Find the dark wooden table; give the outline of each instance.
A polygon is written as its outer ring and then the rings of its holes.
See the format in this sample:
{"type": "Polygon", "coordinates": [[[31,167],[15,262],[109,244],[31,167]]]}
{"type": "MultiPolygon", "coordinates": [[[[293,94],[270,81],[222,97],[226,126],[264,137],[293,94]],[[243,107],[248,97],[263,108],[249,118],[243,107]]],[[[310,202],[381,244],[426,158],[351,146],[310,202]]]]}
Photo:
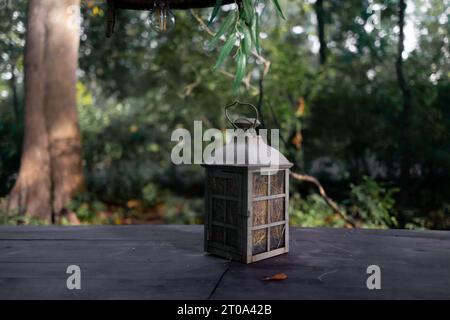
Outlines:
{"type": "Polygon", "coordinates": [[[190,226],[165,225],[161,226],[110,226],[74,227],[0,227],[0,299],[318,299],[420,299],[427,298],[450,299],[450,232],[429,231],[323,229],[307,229],[291,228],[291,253],[248,265],[229,261],[203,253],[203,226],[190,226]],[[73,264],[81,267],[81,290],[68,290],[66,286],[66,268],[73,264]],[[366,286],[366,268],[370,265],[378,265],[381,269],[381,290],[368,290],[366,286]],[[278,282],[267,282],[260,279],[281,272],[287,274],[288,279],[278,282]]]}

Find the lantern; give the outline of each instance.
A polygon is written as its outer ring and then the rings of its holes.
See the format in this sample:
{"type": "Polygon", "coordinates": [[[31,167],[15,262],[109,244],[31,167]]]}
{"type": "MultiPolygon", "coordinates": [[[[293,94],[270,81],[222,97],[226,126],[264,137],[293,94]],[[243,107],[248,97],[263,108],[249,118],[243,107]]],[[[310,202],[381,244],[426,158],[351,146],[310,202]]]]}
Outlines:
{"type": "Polygon", "coordinates": [[[251,104],[243,104],[254,108],[257,118],[239,118],[232,121],[228,114],[228,109],[241,102],[236,102],[225,108],[226,116],[237,132],[227,144],[217,150],[215,155],[221,155],[222,163],[206,158],[204,166],[206,171],[205,204],[206,213],[205,220],[205,252],[246,263],[250,263],[263,259],[289,252],[289,169],[293,165],[277,150],[267,145],[262,137],[254,131],[259,124],[257,109],[251,104]],[[254,155],[262,150],[269,155],[264,160],[254,155]]]}

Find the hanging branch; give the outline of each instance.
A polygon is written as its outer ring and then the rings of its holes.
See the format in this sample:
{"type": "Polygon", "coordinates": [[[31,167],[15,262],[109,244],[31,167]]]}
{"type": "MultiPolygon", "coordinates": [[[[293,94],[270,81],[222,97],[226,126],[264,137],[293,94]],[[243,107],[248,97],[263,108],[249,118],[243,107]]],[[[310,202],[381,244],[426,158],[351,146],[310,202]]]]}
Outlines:
{"type": "MultiPolygon", "coordinates": [[[[262,75],[263,79],[268,73],[270,68],[271,62],[267,59],[262,56],[253,49],[250,53],[255,58],[261,62],[264,66],[264,70],[262,75]]],[[[197,21],[204,30],[212,37],[216,36],[216,35],[208,26],[198,14],[192,9],[190,11],[192,15],[197,21]]],[[[222,38],[219,38],[220,41],[225,42],[226,40],[222,38]]]]}
{"type": "Polygon", "coordinates": [[[178,93],[178,96],[183,99],[191,95],[194,90],[197,86],[201,84],[202,80],[203,79],[199,76],[198,76],[195,81],[186,85],[181,92],[178,93]]]}
{"type": "MultiPolygon", "coordinates": [[[[260,0],[174,0],[170,2],[170,9],[189,9],[195,18],[212,37],[210,45],[215,46],[219,40],[224,42],[215,65],[214,69],[220,68],[223,63],[231,56],[236,60],[236,71],[233,84],[233,91],[237,93],[247,73],[248,57],[252,55],[264,64],[264,71],[263,75],[266,76],[270,67],[270,62],[263,58],[260,54],[259,34],[260,14],[259,10],[260,0]],[[220,9],[223,5],[235,3],[235,9],[230,10],[216,34],[209,29],[209,26],[219,14],[220,9]],[[207,25],[193,10],[193,8],[204,8],[207,7],[213,7],[212,14],[207,25]]],[[[106,0],[107,4],[107,23],[106,36],[111,37],[114,32],[116,19],[117,11],[121,9],[140,10],[147,10],[152,9],[157,1],[155,0],[106,0]]],[[[278,16],[285,19],[279,0],[270,0],[278,16]]]]}
{"type": "MultiPolygon", "coordinates": [[[[235,1],[235,8],[228,11],[227,15],[215,34],[209,29],[209,25],[213,22],[218,15],[223,2],[222,0],[217,0],[207,25],[191,9],[191,13],[209,34],[213,36],[209,44],[211,47],[216,46],[219,41],[224,42],[217,59],[214,69],[218,69],[231,56],[236,62],[236,70],[233,85],[233,91],[236,95],[246,74],[248,59],[251,55],[255,57],[264,64],[264,77],[269,72],[270,63],[260,55],[259,27],[260,23],[260,14],[259,10],[260,0],[245,0],[235,1]]],[[[280,17],[285,18],[278,0],[270,0],[274,7],[275,11],[280,17]]]]}
{"type": "MultiPolygon", "coordinates": [[[[257,86],[252,85],[250,79],[251,81],[251,72],[249,72],[247,76],[242,79],[242,83],[245,85],[246,89],[251,89],[252,91],[256,92],[259,90],[255,87],[257,86]]],[[[220,70],[219,72],[227,77],[232,79],[235,77],[232,73],[228,72],[225,70],[220,70]]]]}
{"type": "Polygon", "coordinates": [[[320,196],[321,196],[329,207],[334,211],[339,214],[340,217],[353,228],[357,227],[356,226],[353,220],[344,213],[339,207],[336,202],[331,199],[327,194],[325,190],[321,184],[315,177],[307,175],[299,174],[294,172],[290,172],[290,176],[297,180],[309,182],[313,184],[318,188],[320,196]]]}

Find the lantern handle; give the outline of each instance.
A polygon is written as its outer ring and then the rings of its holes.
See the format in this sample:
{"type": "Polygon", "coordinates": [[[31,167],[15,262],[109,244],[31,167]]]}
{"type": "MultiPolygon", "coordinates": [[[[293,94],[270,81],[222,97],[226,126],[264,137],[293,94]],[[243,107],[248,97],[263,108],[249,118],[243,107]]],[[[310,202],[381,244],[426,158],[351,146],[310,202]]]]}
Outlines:
{"type": "Polygon", "coordinates": [[[251,107],[254,109],[256,116],[256,117],[253,123],[253,128],[256,128],[257,124],[259,120],[259,114],[258,110],[253,104],[249,103],[242,102],[238,100],[235,100],[234,102],[226,106],[225,107],[225,114],[227,119],[230,123],[235,129],[239,129],[238,128],[234,122],[231,119],[228,113],[228,109],[236,105],[250,106],[251,107]]]}

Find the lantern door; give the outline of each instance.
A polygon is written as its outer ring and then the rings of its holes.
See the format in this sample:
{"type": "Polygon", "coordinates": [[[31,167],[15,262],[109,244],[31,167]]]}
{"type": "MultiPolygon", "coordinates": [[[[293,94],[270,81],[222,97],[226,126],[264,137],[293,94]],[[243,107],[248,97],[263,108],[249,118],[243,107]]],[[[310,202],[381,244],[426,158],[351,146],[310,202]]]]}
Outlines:
{"type": "Polygon", "coordinates": [[[244,248],[245,240],[244,233],[245,231],[244,222],[246,222],[245,208],[243,206],[243,200],[246,187],[246,170],[237,170],[213,168],[207,170],[206,201],[205,242],[205,251],[236,260],[245,260],[244,248]]]}
{"type": "Polygon", "coordinates": [[[289,228],[289,218],[288,214],[289,198],[288,182],[289,176],[289,170],[284,169],[276,171],[266,171],[262,169],[249,171],[248,178],[248,198],[247,200],[250,213],[248,220],[247,259],[247,263],[253,262],[273,256],[288,252],[289,248],[288,238],[289,228]]]}

